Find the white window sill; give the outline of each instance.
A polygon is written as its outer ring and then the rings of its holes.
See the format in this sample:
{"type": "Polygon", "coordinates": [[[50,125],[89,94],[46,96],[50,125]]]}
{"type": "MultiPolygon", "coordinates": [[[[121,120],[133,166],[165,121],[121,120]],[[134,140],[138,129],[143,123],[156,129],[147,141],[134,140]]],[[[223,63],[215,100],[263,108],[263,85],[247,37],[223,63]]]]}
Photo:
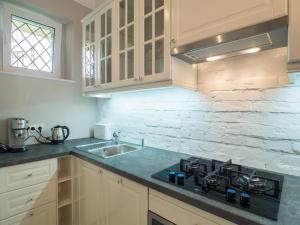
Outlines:
{"type": "Polygon", "coordinates": [[[35,75],[27,75],[27,74],[25,75],[20,73],[8,72],[0,71],[0,76],[17,76],[25,78],[38,79],[50,80],[55,81],[71,83],[77,83],[77,81],[68,79],[52,77],[46,77],[35,75]]]}

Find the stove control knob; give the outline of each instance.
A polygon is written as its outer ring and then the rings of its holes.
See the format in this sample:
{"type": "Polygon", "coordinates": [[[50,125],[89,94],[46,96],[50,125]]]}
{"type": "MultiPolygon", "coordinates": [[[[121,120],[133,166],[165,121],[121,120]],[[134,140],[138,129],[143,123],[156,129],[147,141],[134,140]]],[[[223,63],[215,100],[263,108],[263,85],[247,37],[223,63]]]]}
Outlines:
{"type": "Polygon", "coordinates": [[[233,188],[228,188],[226,192],[227,201],[234,202],[235,200],[236,194],[236,190],[232,189],[233,188]]]}
{"type": "Polygon", "coordinates": [[[176,179],[176,172],[171,171],[170,173],[169,171],[169,181],[175,183],[176,179]]]}
{"type": "Polygon", "coordinates": [[[178,173],[177,176],[177,184],[182,185],[184,184],[185,174],[183,173],[178,173]]]}
{"type": "Polygon", "coordinates": [[[249,194],[245,192],[241,192],[240,195],[240,204],[244,206],[248,206],[250,202],[250,195],[249,194]]]}

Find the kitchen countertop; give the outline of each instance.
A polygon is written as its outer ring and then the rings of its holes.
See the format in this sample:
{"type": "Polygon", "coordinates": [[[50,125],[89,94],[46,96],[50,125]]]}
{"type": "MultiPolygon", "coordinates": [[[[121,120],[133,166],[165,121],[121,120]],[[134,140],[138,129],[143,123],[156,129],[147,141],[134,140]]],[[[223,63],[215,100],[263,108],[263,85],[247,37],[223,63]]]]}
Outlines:
{"type": "Polygon", "coordinates": [[[167,183],[151,178],[151,175],[172,165],[179,162],[179,159],[191,157],[190,155],[152,148],[146,147],[141,151],[131,152],[131,153],[113,157],[106,159],[98,157],[89,153],[78,150],[73,147],[83,144],[96,143],[100,141],[92,138],[85,138],[67,141],[64,145],[34,145],[28,146],[29,151],[22,153],[0,153],[0,168],[29,162],[58,157],[71,154],[89,162],[133,180],[144,185],[187,203],[238,224],[247,225],[263,224],[266,225],[300,225],[300,197],[299,193],[300,183],[300,178],[288,175],[283,175],[285,176],[278,219],[278,221],[273,221],[224,204],[176,187],[167,183]]]}

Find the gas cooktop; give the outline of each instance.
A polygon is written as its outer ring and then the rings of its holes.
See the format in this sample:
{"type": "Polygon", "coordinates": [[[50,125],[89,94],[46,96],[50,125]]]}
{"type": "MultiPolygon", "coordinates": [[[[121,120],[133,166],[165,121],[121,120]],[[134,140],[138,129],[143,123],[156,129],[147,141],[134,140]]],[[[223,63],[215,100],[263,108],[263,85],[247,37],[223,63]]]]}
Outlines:
{"type": "Polygon", "coordinates": [[[232,206],[273,220],[277,220],[278,212],[280,203],[280,199],[284,177],[281,175],[256,169],[247,168],[237,164],[233,164],[231,160],[224,162],[216,160],[210,160],[192,157],[187,159],[181,159],[179,164],[176,164],[153,175],[153,178],[163,181],[184,189],[232,206]]]}

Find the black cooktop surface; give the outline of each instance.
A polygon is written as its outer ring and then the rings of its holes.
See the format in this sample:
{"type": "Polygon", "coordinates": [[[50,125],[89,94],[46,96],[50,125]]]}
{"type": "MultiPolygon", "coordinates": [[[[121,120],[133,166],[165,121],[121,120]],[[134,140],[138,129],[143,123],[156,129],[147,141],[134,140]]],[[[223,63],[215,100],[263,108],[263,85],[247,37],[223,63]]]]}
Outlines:
{"type": "Polygon", "coordinates": [[[283,183],[284,176],[278,174],[241,166],[242,165],[233,164],[231,160],[225,162],[192,157],[188,159],[183,159],[178,163],[151,176],[154,178],[195,193],[237,208],[274,220],[277,220],[280,202],[280,199],[283,183]]]}

